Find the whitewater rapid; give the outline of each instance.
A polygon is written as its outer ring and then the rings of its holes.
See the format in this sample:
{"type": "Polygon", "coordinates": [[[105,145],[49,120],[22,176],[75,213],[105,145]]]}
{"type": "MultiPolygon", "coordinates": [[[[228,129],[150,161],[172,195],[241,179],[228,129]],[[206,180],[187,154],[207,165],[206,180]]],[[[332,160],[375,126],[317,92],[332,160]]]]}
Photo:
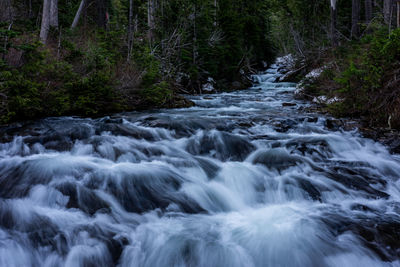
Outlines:
{"type": "Polygon", "coordinates": [[[98,119],[72,118],[48,118],[39,121],[15,124],[0,130],[0,266],[10,267],[33,266],[150,266],[198,266],[211,267],[258,266],[317,267],[330,266],[351,267],[400,266],[400,157],[389,153],[385,147],[360,135],[357,130],[347,131],[331,125],[329,117],[307,112],[308,103],[294,99],[295,84],[274,82],[281,75],[276,64],[265,72],[254,76],[254,87],[242,91],[190,97],[196,104],[194,108],[120,114],[98,119]]]}

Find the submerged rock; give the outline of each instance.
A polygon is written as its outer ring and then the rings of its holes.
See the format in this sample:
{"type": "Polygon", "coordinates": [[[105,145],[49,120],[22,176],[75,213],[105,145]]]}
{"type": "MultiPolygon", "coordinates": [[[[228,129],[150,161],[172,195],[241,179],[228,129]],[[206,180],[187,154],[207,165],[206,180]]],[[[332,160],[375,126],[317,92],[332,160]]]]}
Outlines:
{"type": "Polygon", "coordinates": [[[268,168],[274,169],[281,170],[294,166],[298,163],[301,163],[302,161],[300,157],[296,155],[292,155],[290,154],[285,150],[281,148],[275,148],[265,151],[261,151],[256,153],[252,161],[255,164],[262,164],[268,168]]]}

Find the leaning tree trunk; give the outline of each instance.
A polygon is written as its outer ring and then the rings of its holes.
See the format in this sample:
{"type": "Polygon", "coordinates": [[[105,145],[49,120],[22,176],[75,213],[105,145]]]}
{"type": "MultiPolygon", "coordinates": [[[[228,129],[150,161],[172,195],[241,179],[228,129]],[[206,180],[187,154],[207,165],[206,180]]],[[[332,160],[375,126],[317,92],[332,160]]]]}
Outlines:
{"type": "Polygon", "coordinates": [[[78,25],[80,17],[81,17],[82,12],[84,9],[86,2],[86,0],[82,0],[79,7],[77,12],[74,18],[73,22],[71,26],[72,29],[77,27],[76,26],[78,25]]]}
{"type": "Polygon", "coordinates": [[[369,24],[371,22],[372,18],[372,0],[365,0],[365,18],[366,24],[369,24]]]}
{"type": "Polygon", "coordinates": [[[392,12],[393,2],[392,0],[384,0],[384,4],[383,11],[384,20],[386,24],[390,24],[392,16],[392,12]]]}
{"type": "Polygon", "coordinates": [[[43,6],[42,17],[40,35],[40,39],[43,44],[46,44],[46,40],[47,41],[50,24],[50,7],[51,3],[49,2],[52,0],[43,0],[43,6]]]}
{"type": "Polygon", "coordinates": [[[50,23],[49,21],[50,26],[58,28],[59,24],[58,19],[58,0],[51,0],[50,9],[50,23]]]}
{"type": "Polygon", "coordinates": [[[351,37],[354,38],[358,38],[359,36],[359,26],[360,8],[360,0],[352,0],[352,20],[351,37]]]}
{"type": "Polygon", "coordinates": [[[331,38],[332,46],[335,47],[338,45],[337,28],[337,15],[336,0],[330,0],[331,6],[330,10],[331,16],[331,38]]]}

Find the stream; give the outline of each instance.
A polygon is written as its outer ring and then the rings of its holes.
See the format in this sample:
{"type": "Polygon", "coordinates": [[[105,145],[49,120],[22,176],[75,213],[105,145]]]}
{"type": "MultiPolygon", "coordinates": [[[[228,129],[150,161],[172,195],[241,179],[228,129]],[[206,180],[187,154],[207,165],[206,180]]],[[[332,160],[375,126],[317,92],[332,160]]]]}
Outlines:
{"type": "Polygon", "coordinates": [[[275,63],[266,71],[254,76],[255,85],[247,90],[189,97],[197,104],[193,108],[125,113],[97,119],[67,117],[46,119],[0,128],[0,267],[43,266],[94,266],[158,266],[219,267],[254,266],[321,267],[328,266],[353,267],[400,266],[400,156],[391,154],[383,145],[362,137],[357,130],[344,130],[332,124],[332,118],[307,111],[310,104],[294,98],[295,84],[274,82],[281,75],[275,63]]]}

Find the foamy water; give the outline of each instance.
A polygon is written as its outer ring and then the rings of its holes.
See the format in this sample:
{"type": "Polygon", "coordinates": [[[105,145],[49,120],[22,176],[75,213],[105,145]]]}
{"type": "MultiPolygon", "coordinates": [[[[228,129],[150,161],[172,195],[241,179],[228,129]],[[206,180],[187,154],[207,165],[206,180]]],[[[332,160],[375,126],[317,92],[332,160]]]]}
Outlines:
{"type": "Polygon", "coordinates": [[[400,161],[398,156],[390,154],[384,146],[362,137],[357,132],[326,128],[326,118],[303,111],[308,104],[294,99],[295,84],[274,82],[279,75],[275,64],[269,70],[254,77],[255,85],[247,90],[228,93],[191,97],[198,106],[188,109],[166,110],[150,113],[129,113],[98,119],[52,118],[0,129],[3,137],[0,149],[0,266],[206,266],[316,266],[400,266],[400,161]],[[296,105],[283,107],[283,102],[296,105]]]}

